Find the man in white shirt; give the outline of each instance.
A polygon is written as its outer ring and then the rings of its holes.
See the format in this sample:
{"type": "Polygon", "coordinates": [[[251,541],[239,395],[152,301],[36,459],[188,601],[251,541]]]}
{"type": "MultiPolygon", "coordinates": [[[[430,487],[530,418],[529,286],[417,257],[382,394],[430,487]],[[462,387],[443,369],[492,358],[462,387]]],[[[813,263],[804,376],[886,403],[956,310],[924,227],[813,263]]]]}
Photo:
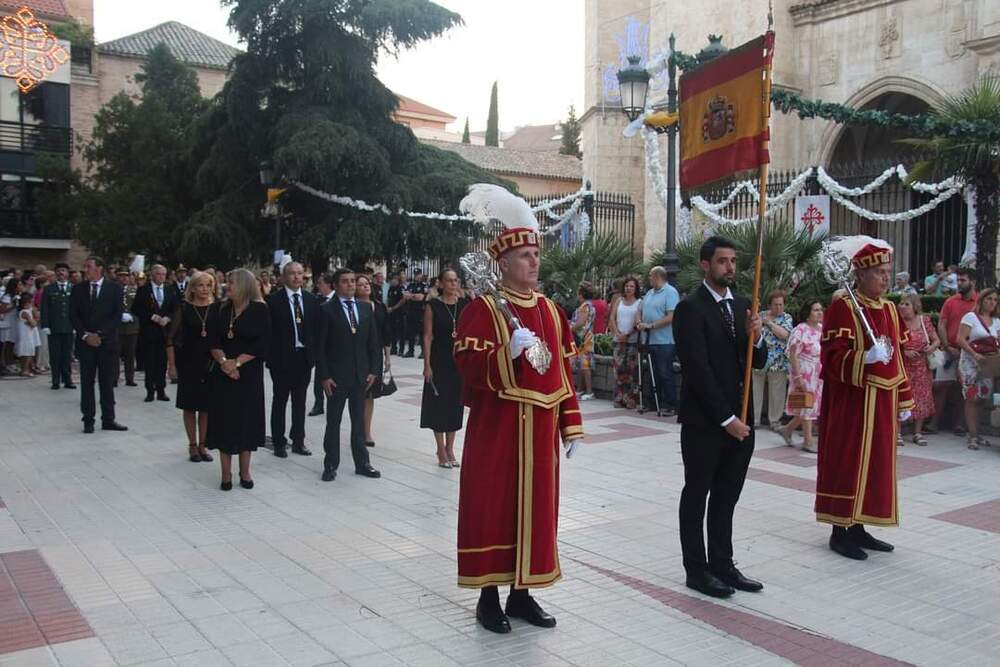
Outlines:
{"type": "Polygon", "coordinates": [[[152,267],[149,274],[150,279],[147,284],[137,289],[131,313],[140,324],[139,352],[144,360],[145,383],[146,393],[145,402],[152,402],[154,399],[165,402],[170,400],[165,391],[167,362],[166,349],[166,331],[180,304],[174,290],[169,288],[166,283],[166,268],[158,264],[152,267]]]}

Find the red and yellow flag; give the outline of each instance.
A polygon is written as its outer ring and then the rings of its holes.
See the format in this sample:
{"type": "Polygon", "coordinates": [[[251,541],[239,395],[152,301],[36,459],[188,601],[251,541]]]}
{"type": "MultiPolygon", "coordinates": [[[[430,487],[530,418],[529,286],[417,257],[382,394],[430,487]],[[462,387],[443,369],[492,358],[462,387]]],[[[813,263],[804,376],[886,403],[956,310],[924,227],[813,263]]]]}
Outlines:
{"type": "Polygon", "coordinates": [[[730,51],[683,75],[680,80],[680,184],[683,189],[697,188],[742,172],[756,169],[769,162],[767,143],[769,139],[770,85],[774,32],[768,33],[730,51]]]}

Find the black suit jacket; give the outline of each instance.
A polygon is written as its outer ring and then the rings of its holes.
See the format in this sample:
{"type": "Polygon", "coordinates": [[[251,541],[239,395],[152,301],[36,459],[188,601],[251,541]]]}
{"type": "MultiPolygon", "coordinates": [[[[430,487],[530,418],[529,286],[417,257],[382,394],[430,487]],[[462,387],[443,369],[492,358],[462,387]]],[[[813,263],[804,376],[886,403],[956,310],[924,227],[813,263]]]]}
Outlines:
{"type": "MultiPolygon", "coordinates": [[[[732,342],[727,331],[720,306],[703,284],[691,294],[680,302],[674,313],[673,326],[677,354],[682,366],[682,393],[678,417],[679,423],[703,427],[718,427],[733,414],[739,417],[742,409],[743,382],[748,341],[746,319],[751,303],[745,298],[734,294],[733,310],[737,340],[732,342]]],[[[766,345],[754,348],[752,363],[754,368],[763,369],[767,359],[766,345]]],[[[753,425],[753,415],[749,414],[748,425],[753,425]]]]}
{"type": "Polygon", "coordinates": [[[320,381],[332,378],[336,385],[346,387],[363,386],[368,374],[376,375],[381,365],[381,354],[372,306],[366,303],[356,302],[359,318],[357,333],[352,333],[347,315],[339,299],[335,296],[321,307],[319,359],[318,364],[320,381]]]}
{"type": "MultiPolygon", "coordinates": [[[[295,352],[295,333],[288,293],[282,286],[273,292],[265,299],[271,314],[271,350],[268,362],[269,367],[291,369],[291,359],[295,352]]],[[[303,316],[302,337],[309,368],[316,364],[318,357],[318,345],[321,321],[320,302],[316,296],[305,290],[301,290],[303,316]]]]}
{"type": "Polygon", "coordinates": [[[91,285],[90,281],[82,281],[73,287],[70,297],[70,317],[76,333],[77,344],[81,346],[83,335],[88,332],[100,334],[102,341],[101,349],[113,350],[118,348],[118,335],[123,309],[124,289],[119,283],[104,278],[96,303],[92,303],[90,295],[91,285]]]}
{"type": "Polygon", "coordinates": [[[162,327],[151,320],[152,315],[174,318],[177,310],[181,304],[177,295],[177,290],[165,283],[163,287],[163,300],[162,305],[158,305],[155,299],[151,282],[138,288],[132,305],[131,312],[140,325],[140,334],[145,342],[165,341],[166,327],[162,327]]]}

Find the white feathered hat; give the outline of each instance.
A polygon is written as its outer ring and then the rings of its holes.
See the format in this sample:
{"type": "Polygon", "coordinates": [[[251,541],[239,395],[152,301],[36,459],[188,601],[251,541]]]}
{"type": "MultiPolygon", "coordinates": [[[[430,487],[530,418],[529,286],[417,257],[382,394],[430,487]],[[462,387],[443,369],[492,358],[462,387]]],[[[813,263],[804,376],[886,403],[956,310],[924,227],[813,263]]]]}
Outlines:
{"type": "Polygon", "coordinates": [[[892,263],[893,250],[892,246],[883,240],[865,235],[854,235],[856,236],[839,237],[830,241],[830,245],[849,259],[854,269],[862,269],[892,263]]]}
{"type": "Polygon", "coordinates": [[[462,213],[471,215],[481,224],[486,225],[494,221],[501,223],[504,229],[489,247],[489,252],[493,259],[497,259],[509,250],[520,247],[540,245],[539,226],[534,214],[525,200],[512,194],[504,188],[492,184],[478,183],[470,186],[467,195],[460,203],[459,208],[462,213]]]}

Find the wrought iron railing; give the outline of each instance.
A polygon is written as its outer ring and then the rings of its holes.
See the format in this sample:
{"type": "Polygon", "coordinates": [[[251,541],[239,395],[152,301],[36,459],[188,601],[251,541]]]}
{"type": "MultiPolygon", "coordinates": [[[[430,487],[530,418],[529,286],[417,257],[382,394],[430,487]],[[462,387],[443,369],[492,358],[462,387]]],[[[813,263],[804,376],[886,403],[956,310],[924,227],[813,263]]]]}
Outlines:
{"type": "Polygon", "coordinates": [[[0,151],[27,153],[52,153],[69,157],[72,153],[72,128],[64,127],[41,125],[30,125],[22,123],[7,121],[0,121],[0,151]]]}

